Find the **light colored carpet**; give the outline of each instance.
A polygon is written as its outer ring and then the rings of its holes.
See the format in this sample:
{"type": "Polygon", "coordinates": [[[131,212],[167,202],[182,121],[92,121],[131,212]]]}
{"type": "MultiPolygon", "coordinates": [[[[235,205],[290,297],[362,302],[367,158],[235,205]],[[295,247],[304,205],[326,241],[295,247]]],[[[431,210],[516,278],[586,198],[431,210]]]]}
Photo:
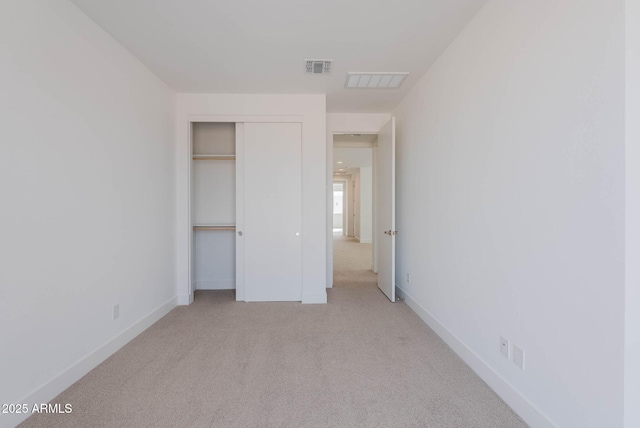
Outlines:
{"type": "Polygon", "coordinates": [[[334,287],[377,286],[377,275],[372,270],[372,244],[361,244],[354,238],[348,238],[338,234],[334,234],[333,244],[334,248],[334,287]]]}
{"type": "Polygon", "coordinates": [[[302,305],[298,303],[236,303],[233,291],[199,291],[193,305],[178,307],[56,398],[53,402],[74,405],[72,414],[36,414],[22,424],[23,428],[34,427],[323,427],[522,427],[526,426],[494,392],[481,380],[402,302],[392,303],[374,286],[328,289],[329,304],[323,305],[302,305]]]}

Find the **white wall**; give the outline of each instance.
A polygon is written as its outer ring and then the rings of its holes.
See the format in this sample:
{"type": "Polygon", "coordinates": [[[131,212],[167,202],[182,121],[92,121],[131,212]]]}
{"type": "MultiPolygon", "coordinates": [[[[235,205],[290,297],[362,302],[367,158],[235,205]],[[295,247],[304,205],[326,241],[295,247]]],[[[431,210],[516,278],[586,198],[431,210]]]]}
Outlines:
{"type": "MultiPolygon", "coordinates": [[[[397,108],[398,124],[398,231],[397,280],[412,307],[532,426],[590,427],[622,426],[623,387],[625,259],[624,1],[568,0],[522,1],[490,0],[397,108]],[[500,334],[526,351],[524,372],[499,354],[500,334]],[[408,272],[412,283],[404,281],[408,272]]],[[[627,319],[637,321],[637,311],[627,319]]]]}
{"type": "Polygon", "coordinates": [[[344,205],[344,194],[345,190],[344,181],[339,181],[333,180],[333,190],[334,194],[333,203],[333,229],[343,229],[344,221],[344,213],[345,209],[344,205]]]}
{"type": "Polygon", "coordinates": [[[344,181],[337,181],[333,180],[333,186],[334,198],[332,199],[333,207],[333,229],[342,229],[345,222],[344,221],[345,210],[344,197],[345,188],[344,187],[344,181]],[[338,197],[336,192],[340,192],[338,197]],[[339,208],[339,212],[335,211],[339,208]]]}
{"type": "Polygon", "coordinates": [[[177,231],[178,294],[180,304],[188,304],[191,300],[189,254],[191,247],[191,234],[189,223],[189,166],[191,161],[189,135],[189,118],[194,115],[301,116],[303,129],[302,148],[302,180],[303,194],[302,198],[303,244],[303,303],[326,303],[326,272],[324,260],[326,260],[326,234],[331,232],[330,216],[331,202],[326,197],[327,192],[331,192],[332,186],[327,187],[326,140],[326,108],[325,95],[285,95],[177,94],[177,101],[177,231]]]}
{"type": "MultiPolygon", "coordinates": [[[[326,123],[327,127],[326,136],[327,140],[326,147],[327,169],[327,189],[330,189],[333,177],[333,135],[336,133],[377,133],[390,118],[390,114],[386,113],[365,114],[353,113],[328,113],[326,117],[326,123]]],[[[326,261],[326,268],[327,288],[333,287],[333,238],[332,233],[326,233],[326,246],[327,250],[326,261]]],[[[327,225],[328,231],[330,231],[331,219],[331,212],[329,208],[327,212],[327,225]]],[[[333,197],[331,192],[328,190],[326,196],[329,206],[333,197]]]]}
{"type": "Polygon", "coordinates": [[[334,221],[333,225],[339,224],[342,229],[342,234],[345,235],[347,234],[347,229],[349,225],[348,216],[348,201],[347,197],[348,187],[348,181],[346,176],[336,176],[334,178],[333,185],[339,184],[342,191],[342,214],[334,214],[334,221]],[[335,220],[337,216],[340,216],[339,220],[335,220]]]}
{"type": "Polygon", "coordinates": [[[333,217],[333,225],[334,229],[342,229],[343,225],[343,218],[344,214],[342,213],[338,213],[340,214],[334,214],[333,217]]]}
{"type": "MultiPolygon", "coordinates": [[[[361,243],[372,243],[373,221],[373,184],[372,167],[361,167],[359,168],[354,168],[354,173],[352,174],[354,186],[353,188],[352,203],[355,216],[353,216],[354,222],[354,231],[353,235],[361,243]]],[[[368,149],[362,148],[361,150],[373,150],[369,148],[368,149]]]]}
{"type": "Polygon", "coordinates": [[[343,235],[349,237],[354,237],[355,233],[354,202],[354,179],[352,173],[346,176],[345,188],[346,186],[346,195],[345,199],[346,203],[346,211],[345,220],[346,226],[344,227],[344,231],[343,235]]]}
{"type": "Polygon", "coordinates": [[[362,243],[372,243],[373,219],[373,184],[372,167],[361,167],[359,175],[360,183],[360,220],[359,241],[362,243]]]}
{"type": "Polygon", "coordinates": [[[192,280],[193,288],[199,290],[227,290],[236,288],[236,252],[236,240],[234,231],[225,231],[197,230],[193,236],[193,251],[192,255],[193,259],[192,280]]]}
{"type": "Polygon", "coordinates": [[[361,218],[361,196],[360,173],[360,168],[355,168],[352,175],[353,179],[353,192],[352,196],[353,202],[353,208],[354,230],[353,235],[356,239],[360,240],[361,218]]]}
{"type": "Polygon", "coordinates": [[[626,154],[626,277],[625,301],[626,305],[625,334],[625,427],[640,427],[640,276],[640,167],[640,78],[640,28],[638,24],[640,16],[640,0],[626,0],[626,7],[626,154]]]}
{"type": "MultiPolygon", "coordinates": [[[[63,0],[7,0],[0,3],[0,193],[3,202],[0,211],[0,380],[0,403],[41,403],[50,400],[175,305],[175,274],[174,93],[72,4],[63,0]],[[112,320],[112,306],[120,304],[120,319],[112,320]]],[[[0,414],[0,426],[11,426],[23,419],[21,415],[0,414]]]]}

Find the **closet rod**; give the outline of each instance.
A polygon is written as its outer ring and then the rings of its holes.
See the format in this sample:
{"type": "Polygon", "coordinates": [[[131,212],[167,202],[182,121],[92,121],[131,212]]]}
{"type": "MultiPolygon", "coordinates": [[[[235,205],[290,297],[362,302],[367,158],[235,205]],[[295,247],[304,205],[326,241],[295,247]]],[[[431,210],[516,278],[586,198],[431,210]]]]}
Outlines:
{"type": "Polygon", "coordinates": [[[235,226],[193,226],[193,230],[232,230],[234,231],[236,229],[235,226]]]}
{"type": "Polygon", "coordinates": [[[235,160],[236,156],[234,155],[193,155],[193,160],[235,160]]]}

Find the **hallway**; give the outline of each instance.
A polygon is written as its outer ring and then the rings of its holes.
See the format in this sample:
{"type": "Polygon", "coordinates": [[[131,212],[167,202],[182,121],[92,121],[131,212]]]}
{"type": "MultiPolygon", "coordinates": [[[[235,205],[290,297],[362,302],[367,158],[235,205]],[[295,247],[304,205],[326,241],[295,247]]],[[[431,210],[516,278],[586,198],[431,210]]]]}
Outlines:
{"type": "Polygon", "coordinates": [[[340,234],[334,234],[333,238],[334,250],[334,287],[377,286],[377,274],[372,271],[373,249],[372,244],[360,244],[357,239],[344,236],[340,234]]]}

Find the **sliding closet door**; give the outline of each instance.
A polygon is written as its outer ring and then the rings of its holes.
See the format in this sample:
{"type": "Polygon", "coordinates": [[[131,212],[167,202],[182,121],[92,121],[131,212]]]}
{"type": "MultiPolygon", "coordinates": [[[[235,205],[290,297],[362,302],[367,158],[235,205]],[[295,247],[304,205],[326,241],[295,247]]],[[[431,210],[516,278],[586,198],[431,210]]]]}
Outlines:
{"type": "Polygon", "coordinates": [[[301,219],[302,200],[301,169],[301,135],[302,131],[300,123],[244,123],[243,141],[243,181],[244,217],[242,235],[244,250],[244,280],[246,301],[300,301],[302,293],[302,252],[301,219]]]}

